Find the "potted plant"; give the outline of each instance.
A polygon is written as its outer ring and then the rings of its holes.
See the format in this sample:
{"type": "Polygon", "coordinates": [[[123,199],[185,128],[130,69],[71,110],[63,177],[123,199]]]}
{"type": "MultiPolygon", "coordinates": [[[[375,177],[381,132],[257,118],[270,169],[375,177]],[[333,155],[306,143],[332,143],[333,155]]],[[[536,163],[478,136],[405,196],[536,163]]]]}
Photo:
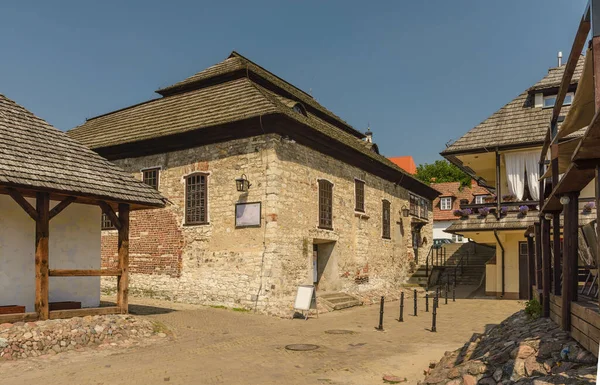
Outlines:
{"type": "Polygon", "coordinates": [[[520,205],[518,209],[520,214],[524,216],[527,215],[528,211],[529,211],[529,207],[525,205],[520,205]]]}
{"type": "Polygon", "coordinates": [[[483,207],[478,209],[478,213],[483,217],[485,217],[489,214],[490,210],[490,208],[488,207],[483,207]]]}
{"type": "Polygon", "coordinates": [[[506,215],[508,211],[508,207],[506,206],[502,206],[500,209],[500,215],[506,215]]]}
{"type": "Polygon", "coordinates": [[[466,208],[462,210],[460,211],[462,211],[462,215],[463,217],[467,217],[472,214],[472,210],[470,208],[466,208]]]}
{"type": "Polygon", "coordinates": [[[463,216],[462,211],[463,210],[457,209],[453,211],[454,216],[458,217],[462,217],[463,216]]]}
{"type": "Polygon", "coordinates": [[[595,202],[589,202],[585,204],[583,208],[583,213],[586,214],[590,214],[593,208],[594,210],[595,206],[595,202]]]}
{"type": "Polygon", "coordinates": [[[484,198],[485,203],[494,203],[496,200],[496,196],[494,195],[489,196],[484,198]]]}
{"type": "Polygon", "coordinates": [[[516,196],[513,194],[509,194],[502,196],[502,200],[506,202],[512,202],[516,200],[516,196]]]}

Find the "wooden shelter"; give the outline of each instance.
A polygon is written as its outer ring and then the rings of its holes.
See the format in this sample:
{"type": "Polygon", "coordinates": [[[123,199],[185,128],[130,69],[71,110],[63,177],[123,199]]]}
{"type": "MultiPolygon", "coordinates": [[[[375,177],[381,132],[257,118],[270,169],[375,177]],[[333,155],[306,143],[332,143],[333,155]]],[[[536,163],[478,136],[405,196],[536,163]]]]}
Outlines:
{"type": "MultiPolygon", "coordinates": [[[[536,270],[530,273],[534,295],[542,301],[544,317],[550,317],[567,331],[588,350],[597,355],[600,338],[600,316],[597,290],[591,294],[583,290],[588,282],[581,286],[578,278],[582,244],[580,232],[578,196],[589,183],[595,183],[595,207],[600,204],[600,39],[600,0],[589,0],[577,31],[560,85],[539,161],[540,173],[540,217],[534,231],[528,230],[532,243],[535,236],[536,248],[535,255],[530,254],[530,266],[536,270]],[[571,107],[563,122],[559,126],[561,107],[571,83],[581,53],[585,48],[591,31],[591,36],[579,84],[571,107]],[[583,134],[568,142],[562,140],[577,132],[583,134]],[[549,149],[551,161],[546,161],[549,149]],[[563,247],[561,257],[561,234],[563,247]],[[564,222],[561,226],[561,213],[564,222]]],[[[590,275],[593,281],[597,283],[598,275],[600,240],[597,229],[598,213],[596,209],[595,224],[590,224],[591,231],[587,233],[588,244],[583,246],[591,250],[590,275]]]]}
{"type": "MultiPolygon", "coordinates": [[[[165,207],[165,200],[156,190],[135,179],[103,158],[11,100],[0,94],[0,196],[10,196],[27,214],[35,224],[35,311],[16,314],[0,314],[0,322],[32,321],[97,314],[126,313],[128,308],[129,214],[130,210],[165,207]],[[74,202],[78,205],[96,205],[111,218],[119,233],[118,268],[110,270],[50,269],[50,222],[74,202]],[[118,293],[117,306],[71,310],[49,310],[49,277],[80,277],[84,276],[118,276],[118,293]]],[[[15,257],[6,252],[0,260],[15,257]]],[[[98,235],[100,232],[100,211],[98,211],[98,235]]]]}

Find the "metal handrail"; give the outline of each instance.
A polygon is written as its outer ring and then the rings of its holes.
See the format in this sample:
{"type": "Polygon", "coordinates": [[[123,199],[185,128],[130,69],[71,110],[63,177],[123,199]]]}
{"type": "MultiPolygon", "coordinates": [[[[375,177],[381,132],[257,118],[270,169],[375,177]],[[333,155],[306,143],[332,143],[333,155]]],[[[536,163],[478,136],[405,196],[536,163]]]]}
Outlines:
{"type": "Polygon", "coordinates": [[[467,250],[465,255],[462,255],[457,264],[455,265],[454,270],[454,285],[456,285],[457,279],[457,271],[460,267],[460,272],[459,276],[463,276],[462,275],[464,271],[464,264],[465,266],[464,260],[466,256],[466,263],[468,266],[469,255],[469,251],[467,250]]]}

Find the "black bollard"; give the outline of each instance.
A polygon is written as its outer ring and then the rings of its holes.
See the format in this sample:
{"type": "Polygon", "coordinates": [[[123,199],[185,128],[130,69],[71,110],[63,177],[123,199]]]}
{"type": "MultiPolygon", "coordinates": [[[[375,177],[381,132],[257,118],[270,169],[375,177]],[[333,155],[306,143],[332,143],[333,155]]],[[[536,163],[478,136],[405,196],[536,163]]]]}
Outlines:
{"type": "Polygon", "coordinates": [[[418,290],[414,289],[414,316],[417,316],[417,302],[418,300],[417,295],[417,291],[418,290]]]}
{"type": "Polygon", "coordinates": [[[448,302],[448,290],[446,290],[445,293],[445,303],[447,306],[448,302]]]}
{"type": "Polygon", "coordinates": [[[452,301],[455,302],[456,300],[455,291],[455,287],[457,286],[453,285],[452,297],[452,301]]]}
{"type": "Polygon", "coordinates": [[[375,329],[379,331],[383,331],[383,323],[384,305],[384,298],[382,295],[381,300],[380,307],[380,311],[379,326],[375,328],[375,329]]]}
{"type": "Polygon", "coordinates": [[[401,293],[400,302],[400,312],[398,321],[401,322],[405,321],[403,319],[404,297],[404,292],[401,293]]]}
{"type": "Polygon", "coordinates": [[[425,312],[429,312],[429,297],[427,292],[425,296],[426,301],[425,308],[425,312]]]}
{"type": "Polygon", "coordinates": [[[433,306],[435,310],[438,307],[439,303],[439,297],[437,292],[436,294],[433,301],[433,306]]]}
{"type": "Polygon", "coordinates": [[[432,315],[432,323],[431,332],[436,332],[436,321],[437,311],[436,300],[434,300],[434,303],[432,315]]]}

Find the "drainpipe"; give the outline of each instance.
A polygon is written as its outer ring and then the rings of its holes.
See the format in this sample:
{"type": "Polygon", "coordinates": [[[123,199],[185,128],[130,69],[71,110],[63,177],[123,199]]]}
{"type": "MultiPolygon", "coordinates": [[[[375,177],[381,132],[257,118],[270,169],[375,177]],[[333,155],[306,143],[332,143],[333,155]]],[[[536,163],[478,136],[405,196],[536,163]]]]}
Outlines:
{"type": "Polygon", "coordinates": [[[502,293],[501,298],[504,297],[505,293],[505,250],[497,234],[497,230],[495,229],[494,231],[494,235],[497,241],[497,242],[501,249],[501,257],[502,269],[501,273],[502,289],[502,293]]]}

